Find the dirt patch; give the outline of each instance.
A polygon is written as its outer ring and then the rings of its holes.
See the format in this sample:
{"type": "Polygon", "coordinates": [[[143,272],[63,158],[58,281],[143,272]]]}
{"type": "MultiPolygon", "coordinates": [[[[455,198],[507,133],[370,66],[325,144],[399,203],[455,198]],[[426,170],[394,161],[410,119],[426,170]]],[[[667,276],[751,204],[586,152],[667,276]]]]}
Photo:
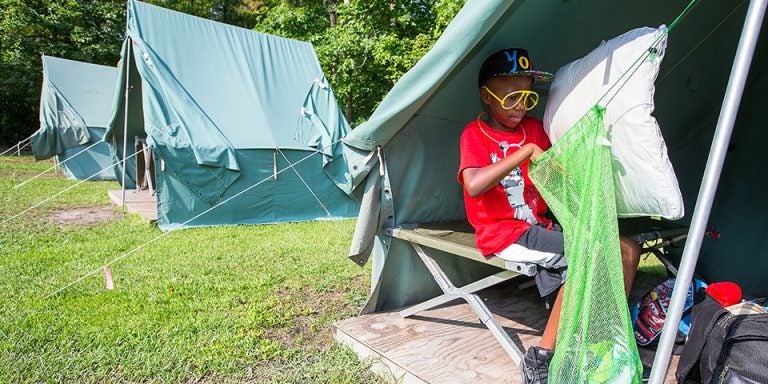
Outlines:
{"type": "Polygon", "coordinates": [[[113,205],[102,205],[98,206],[58,210],[48,215],[46,219],[61,225],[97,225],[115,219],[121,218],[123,214],[115,209],[113,205]]]}
{"type": "MultiPolygon", "coordinates": [[[[304,302],[304,313],[293,317],[289,325],[278,328],[266,329],[266,338],[279,341],[284,347],[295,348],[300,348],[308,352],[317,351],[327,349],[332,343],[332,333],[329,328],[332,322],[339,319],[356,315],[359,310],[349,299],[350,291],[313,292],[305,287],[298,291],[282,290],[279,295],[287,297],[300,297],[304,302]]],[[[367,287],[362,276],[353,277],[353,285],[357,286],[360,291],[365,292],[367,287]]]]}

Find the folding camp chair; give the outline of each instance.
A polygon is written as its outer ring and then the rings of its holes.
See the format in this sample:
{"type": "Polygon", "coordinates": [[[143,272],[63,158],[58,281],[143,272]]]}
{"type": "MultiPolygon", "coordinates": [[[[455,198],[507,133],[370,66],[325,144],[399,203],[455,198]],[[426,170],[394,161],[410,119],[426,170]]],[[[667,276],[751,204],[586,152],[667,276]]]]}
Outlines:
{"type": "MultiPolygon", "coordinates": [[[[518,276],[534,276],[538,268],[535,264],[511,262],[495,256],[486,257],[475,247],[474,230],[467,222],[421,224],[415,226],[391,228],[387,230],[388,235],[407,242],[411,245],[427,268],[444,294],[400,311],[401,317],[408,317],[443,304],[455,299],[464,299],[493,335],[515,363],[519,365],[523,355],[520,349],[495,319],[490,311],[476,293],[481,290],[509,280],[518,276]],[[429,255],[429,250],[437,250],[500,268],[502,271],[464,286],[456,287],[450,280],[433,257],[429,255]]],[[[635,233],[629,237],[641,244],[642,254],[650,253],[655,254],[672,274],[677,274],[674,265],[666,256],[663,250],[664,246],[674,246],[687,236],[688,228],[675,223],[647,218],[622,219],[620,227],[621,233],[635,233]]],[[[520,285],[521,289],[534,284],[530,281],[520,285]]],[[[709,230],[710,236],[716,237],[717,233],[709,230]]]]}

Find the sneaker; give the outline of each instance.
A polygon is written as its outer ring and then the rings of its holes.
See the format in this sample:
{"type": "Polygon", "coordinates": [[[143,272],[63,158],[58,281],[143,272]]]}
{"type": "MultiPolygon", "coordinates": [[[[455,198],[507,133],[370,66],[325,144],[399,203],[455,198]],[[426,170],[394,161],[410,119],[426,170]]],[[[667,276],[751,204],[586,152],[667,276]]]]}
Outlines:
{"type": "Polygon", "coordinates": [[[548,380],[548,367],[551,359],[554,354],[554,351],[535,346],[531,346],[526,352],[524,356],[522,368],[523,384],[546,384],[548,380]]]}

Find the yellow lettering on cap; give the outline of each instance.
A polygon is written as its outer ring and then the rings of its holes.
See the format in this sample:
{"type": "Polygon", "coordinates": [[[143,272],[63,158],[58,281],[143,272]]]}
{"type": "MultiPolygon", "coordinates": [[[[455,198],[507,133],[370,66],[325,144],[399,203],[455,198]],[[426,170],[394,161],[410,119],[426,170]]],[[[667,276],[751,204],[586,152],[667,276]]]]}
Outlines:
{"type": "Polygon", "coordinates": [[[525,56],[521,56],[520,58],[519,56],[518,62],[521,68],[526,69],[528,69],[530,64],[528,58],[525,56]]]}

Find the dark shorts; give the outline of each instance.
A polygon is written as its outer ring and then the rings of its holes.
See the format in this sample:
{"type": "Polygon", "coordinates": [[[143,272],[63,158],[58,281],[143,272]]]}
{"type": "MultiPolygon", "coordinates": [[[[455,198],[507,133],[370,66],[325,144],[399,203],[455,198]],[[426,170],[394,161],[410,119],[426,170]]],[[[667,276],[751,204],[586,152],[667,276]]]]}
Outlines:
{"type": "Polygon", "coordinates": [[[556,225],[553,230],[548,230],[533,224],[515,243],[531,250],[552,254],[545,263],[537,263],[538,269],[535,279],[540,295],[545,297],[555,292],[565,282],[567,275],[567,264],[564,254],[564,238],[560,227],[556,225]]]}
{"type": "Polygon", "coordinates": [[[529,249],[553,254],[564,255],[564,238],[561,230],[558,225],[552,230],[545,229],[536,225],[532,225],[515,243],[529,249]]]}

